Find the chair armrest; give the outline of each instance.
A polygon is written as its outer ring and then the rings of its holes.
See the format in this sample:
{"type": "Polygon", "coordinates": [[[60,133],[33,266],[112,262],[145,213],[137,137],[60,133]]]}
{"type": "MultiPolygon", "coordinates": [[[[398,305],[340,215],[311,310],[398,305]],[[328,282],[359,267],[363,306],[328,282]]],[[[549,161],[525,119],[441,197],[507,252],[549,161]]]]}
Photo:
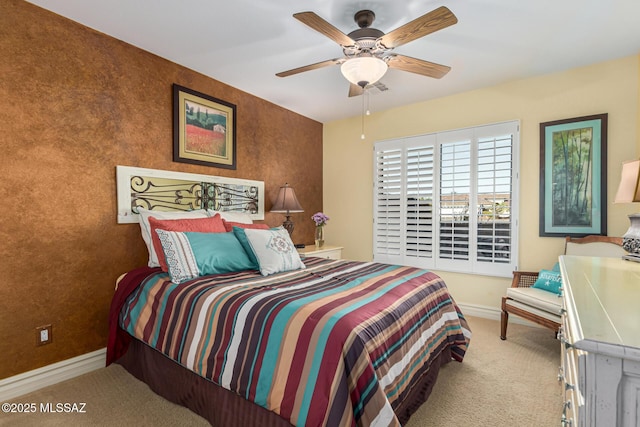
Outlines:
{"type": "Polygon", "coordinates": [[[538,272],[514,271],[513,274],[513,278],[512,282],[511,287],[515,288],[522,287],[530,287],[534,284],[538,277],[538,272]]]}

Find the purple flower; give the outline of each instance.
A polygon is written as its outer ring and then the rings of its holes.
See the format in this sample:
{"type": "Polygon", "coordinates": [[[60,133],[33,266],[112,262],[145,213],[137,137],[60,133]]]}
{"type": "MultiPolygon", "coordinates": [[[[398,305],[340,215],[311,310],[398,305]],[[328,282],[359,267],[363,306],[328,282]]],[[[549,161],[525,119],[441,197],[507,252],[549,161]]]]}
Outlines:
{"type": "Polygon", "coordinates": [[[316,226],[320,226],[325,225],[328,220],[330,219],[328,216],[321,212],[317,212],[310,218],[315,222],[316,226]]]}

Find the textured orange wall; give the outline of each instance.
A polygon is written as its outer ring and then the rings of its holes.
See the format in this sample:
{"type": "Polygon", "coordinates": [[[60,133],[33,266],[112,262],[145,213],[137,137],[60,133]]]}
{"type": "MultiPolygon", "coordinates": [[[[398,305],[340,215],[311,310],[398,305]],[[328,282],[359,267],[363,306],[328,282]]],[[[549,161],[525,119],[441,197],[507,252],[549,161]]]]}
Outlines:
{"type": "MultiPolygon", "coordinates": [[[[0,199],[2,203],[0,222],[0,379],[105,347],[107,336],[107,317],[115,279],[124,272],[146,263],[146,252],[137,224],[116,224],[115,165],[123,165],[261,180],[265,181],[267,212],[281,184],[292,184],[306,213],[292,215],[297,226],[292,239],[297,243],[313,243],[313,224],[309,216],[322,209],[322,124],[309,119],[20,0],[0,1],[0,199]],[[173,82],[237,105],[237,171],[172,162],[172,87],[173,82]],[[53,344],[35,347],[35,326],[53,323],[53,344]]],[[[265,222],[273,226],[285,220],[282,215],[267,214],[265,222]]]]}

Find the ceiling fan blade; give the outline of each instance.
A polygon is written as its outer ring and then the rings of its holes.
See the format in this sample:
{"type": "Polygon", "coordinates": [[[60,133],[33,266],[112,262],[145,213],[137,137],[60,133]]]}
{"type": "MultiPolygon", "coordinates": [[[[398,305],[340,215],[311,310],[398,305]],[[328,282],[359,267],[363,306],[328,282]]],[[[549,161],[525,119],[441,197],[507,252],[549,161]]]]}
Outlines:
{"type": "Polygon", "coordinates": [[[281,77],[285,77],[308,71],[333,65],[338,65],[344,58],[336,58],[334,59],[328,60],[289,70],[287,71],[277,73],[276,76],[281,77]]]}
{"type": "Polygon", "coordinates": [[[301,12],[293,15],[293,17],[315,30],[328,37],[337,43],[343,46],[351,46],[355,44],[354,40],[313,12],[301,12]]]}
{"type": "Polygon", "coordinates": [[[351,83],[349,87],[349,92],[348,96],[351,97],[362,95],[364,93],[364,89],[362,87],[355,84],[351,83]]]}
{"type": "Polygon", "coordinates": [[[451,67],[414,58],[402,55],[394,55],[389,56],[388,64],[389,68],[401,70],[439,79],[445,75],[450,71],[451,67]]]}
{"type": "Polygon", "coordinates": [[[456,24],[458,21],[455,15],[444,5],[386,34],[378,39],[381,44],[390,49],[400,46],[416,39],[445,28],[452,25],[456,24]]]}

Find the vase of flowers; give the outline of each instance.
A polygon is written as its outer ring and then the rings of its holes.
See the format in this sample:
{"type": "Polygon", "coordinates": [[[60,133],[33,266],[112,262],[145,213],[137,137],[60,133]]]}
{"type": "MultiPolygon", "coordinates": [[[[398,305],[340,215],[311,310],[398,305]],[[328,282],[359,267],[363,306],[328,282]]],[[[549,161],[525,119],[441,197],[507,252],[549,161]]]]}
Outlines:
{"type": "Polygon", "coordinates": [[[324,244],[324,227],[329,219],[328,216],[321,212],[317,212],[311,217],[314,222],[316,226],[315,231],[315,244],[317,248],[321,248],[324,244]]]}

